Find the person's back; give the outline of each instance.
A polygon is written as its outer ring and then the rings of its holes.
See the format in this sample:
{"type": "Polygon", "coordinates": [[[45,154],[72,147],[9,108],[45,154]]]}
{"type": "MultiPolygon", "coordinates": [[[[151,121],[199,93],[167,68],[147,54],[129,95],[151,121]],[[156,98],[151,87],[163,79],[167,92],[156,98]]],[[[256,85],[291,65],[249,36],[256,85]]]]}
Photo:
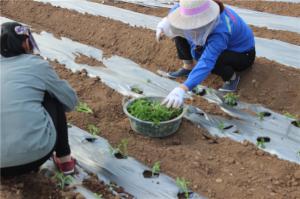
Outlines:
{"type": "Polygon", "coordinates": [[[47,66],[46,62],[36,55],[24,54],[19,56],[8,58],[2,58],[1,61],[1,124],[1,155],[2,159],[1,163],[1,167],[6,167],[24,164],[32,161],[47,154],[54,146],[56,138],[55,129],[47,112],[42,105],[46,86],[42,78],[45,77],[45,70],[47,66]]]}

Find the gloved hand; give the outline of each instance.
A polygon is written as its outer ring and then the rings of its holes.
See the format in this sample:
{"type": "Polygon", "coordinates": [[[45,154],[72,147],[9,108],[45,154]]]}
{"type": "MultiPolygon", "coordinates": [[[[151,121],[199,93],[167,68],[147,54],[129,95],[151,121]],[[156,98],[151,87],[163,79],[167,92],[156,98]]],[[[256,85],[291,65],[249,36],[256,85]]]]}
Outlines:
{"type": "Polygon", "coordinates": [[[172,33],[170,24],[167,18],[168,17],[163,18],[158,24],[156,30],[156,39],[158,43],[160,41],[162,36],[165,35],[171,38],[174,37],[174,34],[172,33]]]}
{"type": "Polygon", "coordinates": [[[171,107],[175,108],[179,108],[183,103],[183,102],[185,91],[184,89],[180,87],[176,87],[176,88],[172,90],[164,100],[163,99],[162,105],[167,104],[165,105],[169,108],[171,107]]]}

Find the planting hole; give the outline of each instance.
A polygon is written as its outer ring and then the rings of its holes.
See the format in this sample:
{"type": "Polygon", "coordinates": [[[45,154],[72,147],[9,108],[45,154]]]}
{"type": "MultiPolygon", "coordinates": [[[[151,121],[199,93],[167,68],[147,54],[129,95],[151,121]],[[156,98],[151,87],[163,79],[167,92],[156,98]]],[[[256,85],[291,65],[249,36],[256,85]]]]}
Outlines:
{"type": "Polygon", "coordinates": [[[125,159],[128,157],[126,156],[125,156],[119,152],[118,153],[114,153],[114,156],[118,159],[125,159]]]}
{"type": "Polygon", "coordinates": [[[271,139],[268,137],[258,137],[257,140],[257,142],[270,142],[271,139]]]}
{"type": "Polygon", "coordinates": [[[271,115],[271,113],[269,112],[261,112],[264,117],[270,117],[271,115]]]}
{"type": "Polygon", "coordinates": [[[230,126],[224,127],[224,130],[227,130],[233,127],[233,125],[228,125],[230,126]]]}
{"type": "Polygon", "coordinates": [[[189,191],[188,193],[188,197],[186,197],[186,193],[182,192],[179,192],[177,195],[178,199],[183,199],[192,198],[193,196],[193,192],[189,191]]]}
{"type": "Polygon", "coordinates": [[[300,128],[300,120],[296,121],[293,121],[290,123],[296,127],[300,128]]]}
{"type": "Polygon", "coordinates": [[[152,173],[152,171],[148,170],[144,170],[143,174],[144,178],[148,178],[159,177],[159,173],[152,173]]]}
{"type": "Polygon", "coordinates": [[[94,140],[98,139],[94,137],[89,137],[85,138],[85,140],[92,143],[96,141],[94,140]]]}

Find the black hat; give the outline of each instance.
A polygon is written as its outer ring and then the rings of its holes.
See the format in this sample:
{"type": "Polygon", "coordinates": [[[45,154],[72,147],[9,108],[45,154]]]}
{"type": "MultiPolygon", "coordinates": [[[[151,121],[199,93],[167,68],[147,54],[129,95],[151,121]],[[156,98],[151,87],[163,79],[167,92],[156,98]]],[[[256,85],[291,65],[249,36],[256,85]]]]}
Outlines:
{"type": "Polygon", "coordinates": [[[29,42],[31,46],[32,49],[37,49],[38,51],[38,48],[32,35],[30,31],[29,27],[28,27],[16,22],[6,22],[1,25],[1,55],[5,57],[10,57],[19,55],[25,53],[25,51],[22,45],[22,44],[26,38],[29,38],[29,42]]]}

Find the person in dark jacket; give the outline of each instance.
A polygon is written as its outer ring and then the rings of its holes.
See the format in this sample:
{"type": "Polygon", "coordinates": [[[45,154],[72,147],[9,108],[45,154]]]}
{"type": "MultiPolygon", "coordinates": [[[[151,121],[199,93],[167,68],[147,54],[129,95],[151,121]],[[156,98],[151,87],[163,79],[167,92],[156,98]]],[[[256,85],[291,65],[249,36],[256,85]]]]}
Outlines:
{"type": "Polygon", "coordinates": [[[8,22],[1,25],[1,68],[0,66],[1,79],[1,176],[14,176],[36,170],[47,160],[53,155],[55,163],[61,172],[68,174],[74,173],[75,161],[71,156],[71,152],[68,140],[68,130],[65,112],[73,110],[78,101],[76,94],[66,81],[61,80],[46,60],[35,54],[39,49],[28,27],[15,22],[8,22]]]}
{"type": "Polygon", "coordinates": [[[174,39],[176,44],[178,54],[180,59],[183,60],[184,66],[177,71],[168,73],[168,77],[175,78],[183,76],[188,76],[186,81],[178,87],[173,90],[167,97],[164,102],[169,107],[179,107],[183,102],[183,98],[186,91],[191,90],[197,85],[201,83],[211,73],[221,76],[225,83],[219,90],[227,92],[232,92],[236,91],[240,78],[237,72],[243,71],[248,68],[254,63],[255,57],[255,44],[253,32],[247,24],[232,9],[225,7],[220,1],[206,0],[180,0],[179,4],[173,7],[167,17],[163,18],[157,27],[156,35],[158,42],[163,34],[174,39]],[[194,59],[196,63],[194,66],[194,59]]]}

